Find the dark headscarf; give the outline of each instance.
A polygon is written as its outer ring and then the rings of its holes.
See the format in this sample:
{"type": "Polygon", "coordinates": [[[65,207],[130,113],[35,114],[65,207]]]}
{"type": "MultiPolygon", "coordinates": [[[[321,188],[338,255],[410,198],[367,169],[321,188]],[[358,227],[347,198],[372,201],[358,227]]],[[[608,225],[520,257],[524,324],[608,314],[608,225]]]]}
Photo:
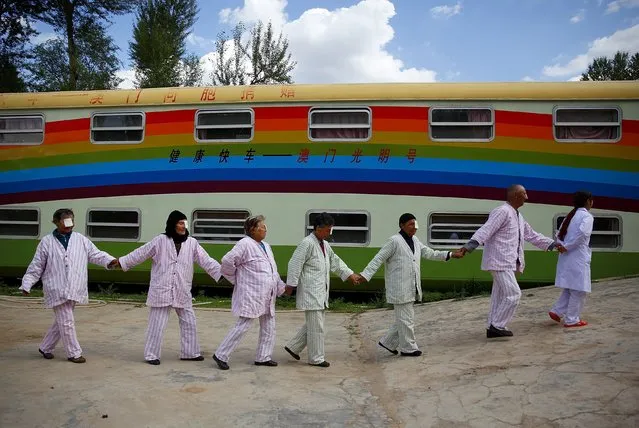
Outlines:
{"type": "Polygon", "coordinates": [[[188,230],[186,230],[184,235],[181,235],[176,232],[176,227],[177,223],[181,220],[187,220],[187,218],[182,212],[175,210],[169,216],[166,222],[165,234],[173,239],[175,243],[180,243],[184,242],[188,238],[189,234],[188,230]]]}

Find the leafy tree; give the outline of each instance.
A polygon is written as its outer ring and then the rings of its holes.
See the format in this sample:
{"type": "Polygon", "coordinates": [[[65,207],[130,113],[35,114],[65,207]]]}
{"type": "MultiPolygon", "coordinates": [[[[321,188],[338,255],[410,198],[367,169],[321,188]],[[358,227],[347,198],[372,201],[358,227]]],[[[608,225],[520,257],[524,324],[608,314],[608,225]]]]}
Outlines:
{"type": "Polygon", "coordinates": [[[200,86],[202,83],[203,74],[203,70],[200,63],[200,56],[193,54],[188,54],[183,58],[182,63],[183,68],[181,78],[182,76],[182,85],[187,87],[200,86]]]}
{"type": "Polygon", "coordinates": [[[626,80],[639,80],[639,53],[630,56],[629,52],[617,51],[613,58],[601,57],[596,57],[588,67],[587,71],[581,75],[581,81],[587,81],[591,80],[595,81],[626,80]]]}
{"type": "Polygon", "coordinates": [[[249,50],[249,43],[242,43],[242,37],[245,31],[245,27],[242,23],[238,23],[233,30],[231,37],[225,32],[221,32],[218,36],[216,42],[216,51],[217,55],[213,64],[214,68],[212,75],[212,80],[215,85],[245,85],[248,80],[248,73],[246,69],[246,60],[249,50]]]}
{"type": "Polygon", "coordinates": [[[71,82],[69,58],[60,52],[68,51],[65,40],[61,38],[56,38],[35,46],[33,50],[35,61],[28,63],[25,68],[30,72],[29,86],[36,91],[59,91],[74,90],[115,89],[121,80],[115,76],[120,64],[116,54],[117,47],[101,26],[87,20],[83,25],[78,27],[78,35],[75,39],[77,50],[75,87],[71,82]]]}
{"type": "Polygon", "coordinates": [[[218,85],[271,84],[292,83],[291,73],[296,66],[296,62],[292,60],[288,40],[281,32],[276,38],[270,21],[265,28],[261,21],[250,31],[247,41],[243,41],[246,28],[242,23],[237,24],[230,35],[224,32],[220,33],[216,41],[216,55],[212,77],[214,84],[218,85]]]}
{"type": "MultiPolygon", "coordinates": [[[[110,16],[124,14],[129,12],[135,7],[137,0],[41,0],[40,2],[45,8],[39,20],[52,26],[57,33],[65,35],[64,47],[67,54],[68,69],[63,73],[69,77],[62,78],[69,83],[65,86],[68,90],[85,89],[94,89],[77,87],[82,72],[95,72],[105,65],[104,60],[108,61],[108,70],[117,70],[119,63],[116,56],[104,51],[97,53],[83,51],[87,44],[94,48],[110,49],[113,53],[114,45],[110,37],[106,36],[105,25],[110,22],[110,16]],[[84,31],[92,33],[84,37],[84,31]],[[89,62],[94,59],[98,59],[97,63],[89,62]],[[83,63],[82,58],[87,62],[83,63]]],[[[46,69],[49,65],[38,61],[41,67],[46,69]]]]}
{"type": "Polygon", "coordinates": [[[150,87],[164,87],[197,84],[202,74],[198,58],[193,55],[186,55],[186,38],[195,22],[198,11],[196,0],[146,0],[140,3],[136,14],[137,20],[133,32],[133,40],[130,44],[130,55],[134,65],[138,85],[143,88],[150,87]]]}
{"type": "Polygon", "coordinates": [[[26,90],[25,82],[20,74],[20,70],[29,56],[29,51],[27,47],[27,43],[31,37],[37,35],[37,31],[31,26],[32,20],[37,18],[44,10],[41,0],[2,0],[0,4],[0,92],[20,92],[26,90]]]}

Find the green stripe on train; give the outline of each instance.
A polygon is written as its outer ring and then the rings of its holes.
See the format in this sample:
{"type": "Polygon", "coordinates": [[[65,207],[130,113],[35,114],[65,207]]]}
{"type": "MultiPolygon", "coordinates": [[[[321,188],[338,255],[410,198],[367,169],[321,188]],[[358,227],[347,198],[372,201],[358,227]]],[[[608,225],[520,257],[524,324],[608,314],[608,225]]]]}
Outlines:
{"type": "MultiPolygon", "coordinates": [[[[490,283],[490,275],[480,270],[481,251],[477,251],[461,260],[452,260],[446,263],[430,261],[422,261],[422,277],[424,289],[443,291],[452,291],[454,287],[459,287],[470,282],[490,283]]],[[[594,252],[592,259],[592,279],[598,279],[639,274],[639,266],[636,253],[602,252],[594,252]]],[[[0,246],[10,250],[5,253],[0,263],[0,277],[21,277],[32,258],[38,243],[37,240],[5,240],[0,240],[0,246]]],[[[553,282],[558,254],[554,252],[528,251],[526,255],[526,272],[518,278],[524,287],[527,284],[549,284],[553,282]]],[[[107,271],[92,265],[89,273],[91,282],[148,283],[151,262],[147,261],[129,272],[107,271]]],[[[378,248],[346,248],[334,247],[335,251],[355,272],[360,272],[377,252],[378,248]]],[[[332,288],[337,291],[375,290],[383,287],[383,267],[377,274],[372,284],[355,287],[338,279],[332,280],[332,288]]],[[[116,257],[122,256],[139,247],[141,243],[95,242],[98,247],[116,257]]],[[[296,247],[290,246],[274,246],[273,249],[280,273],[285,276],[288,261],[296,247]]],[[[221,245],[203,244],[204,248],[218,261],[231,249],[233,245],[221,245]]],[[[197,266],[194,285],[214,285],[213,281],[197,266]]]]}
{"type": "MultiPolygon", "coordinates": [[[[205,157],[217,157],[221,148],[227,148],[232,155],[241,156],[246,155],[246,148],[250,146],[257,149],[261,154],[297,153],[304,148],[309,148],[310,142],[289,144],[261,144],[257,145],[245,144],[228,144],[224,143],[201,145],[183,145],[110,151],[88,152],[79,154],[57,155],[1,161],[0,171],[86,164],[96,162],[111,162],[168,158],[170,151],[175,148],[180,150],[184,156],[192,156],[198,148],[205,150],[205,157]]],[[[639,163],[635,160],[573,155],[575,154],[554,154],[515,150],[503,150],[480,148],[401,145],[390,145],[391,155],[404,157],[409,148],[417,148],[417,158],[437,158],[533,164],[634,172],[639,171],[639,163]]],[[[348,144],[312,143],[311,155],[321,155],[331,148],[339,148],[339,155],[350,154],[356,148],[361,148],[364,156],[378,156],[380,147],[387,143],[348,144]]]]}

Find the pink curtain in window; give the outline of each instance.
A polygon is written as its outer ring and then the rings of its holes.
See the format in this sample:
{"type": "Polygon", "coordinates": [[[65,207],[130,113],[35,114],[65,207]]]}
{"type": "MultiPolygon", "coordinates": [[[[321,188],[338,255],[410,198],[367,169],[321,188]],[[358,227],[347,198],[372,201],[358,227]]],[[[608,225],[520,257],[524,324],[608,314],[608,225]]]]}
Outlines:
{"type": "Polygon", "coordinates": [[[369,129],[360,128],[337,128],[333,129],[329,128],[325,128],[321,129],[311,129],[311,137],[318,139],[364,139],[368,138],[369,129]]]}
{"type": "Polygon", "coordinates": [[[617,127],[601,126],[558,126],[556,129],[557,139],[570,139],[581,140],[585,139],[602,140],[612,140],[617,138],[617,127]]]}
{"type": "Polygon", "coordinates": [[[558,139],[593,140],[612,140],[618,138],[618,129],[619,115],[616,109],[561,109],[557,111],[556,118],[556,123],[567,123],[564,125],[556,125],[556,134],[558,139]],[[610,123],[610,126],[605,125],[599,126],[572,126],[566,124],[575,123],[587,125],[589,123],[597,123],[610,123]]]}
{"type": "Polygon", "coordinates": [[[369,135],[370,128],[350,128],[346,125],[352,124],[357,125],[369,125],[369,117],[367,113],[363,112],[318,112],[312,115],[312,125],[342,125],[335,128],[311,128],[311,137],[319,139],[366,139],[369,135]]]}
{"type": "Polygon", "coordinates": [[[468,113],[468,121],[471,122],[491,122],[491,111],[489,110],[469,110],[468,113]]]}
{"type": "Polygon", "coordinates": [[[15,118],[6,118],[0,120],[0,130],[43,130],[43,125],[41,118],[31,118],[17,117],[15,118]]]}

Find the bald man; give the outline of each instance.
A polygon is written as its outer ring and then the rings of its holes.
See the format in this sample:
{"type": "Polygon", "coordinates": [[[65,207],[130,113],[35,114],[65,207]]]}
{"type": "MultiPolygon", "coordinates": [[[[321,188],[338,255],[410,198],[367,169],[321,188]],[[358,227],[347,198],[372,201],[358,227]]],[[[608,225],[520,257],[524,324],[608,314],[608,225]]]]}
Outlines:
{"type": "Polygon", "coordinates": [[[484,246],[481,269],[490,272],[493,278],[490,307],[487,324],[487,337],[492,338],[513,336],[513,332],[507,329],[507,325],[513,318],[521,296],[521,292],[515,274],[523,273],[525,265],[523,245],[526,241],[543,250],[549,251],[556,247],[559,251],[564,251],[562,246],[555,244],[553,240],[535,232],[518,211],[528,199],[526,190],[522,185],[516,184],[507,188],[507,202],[492,210],[487,221],[460,250],[465,253],[470,253],[480,245],[484,246]]]}

